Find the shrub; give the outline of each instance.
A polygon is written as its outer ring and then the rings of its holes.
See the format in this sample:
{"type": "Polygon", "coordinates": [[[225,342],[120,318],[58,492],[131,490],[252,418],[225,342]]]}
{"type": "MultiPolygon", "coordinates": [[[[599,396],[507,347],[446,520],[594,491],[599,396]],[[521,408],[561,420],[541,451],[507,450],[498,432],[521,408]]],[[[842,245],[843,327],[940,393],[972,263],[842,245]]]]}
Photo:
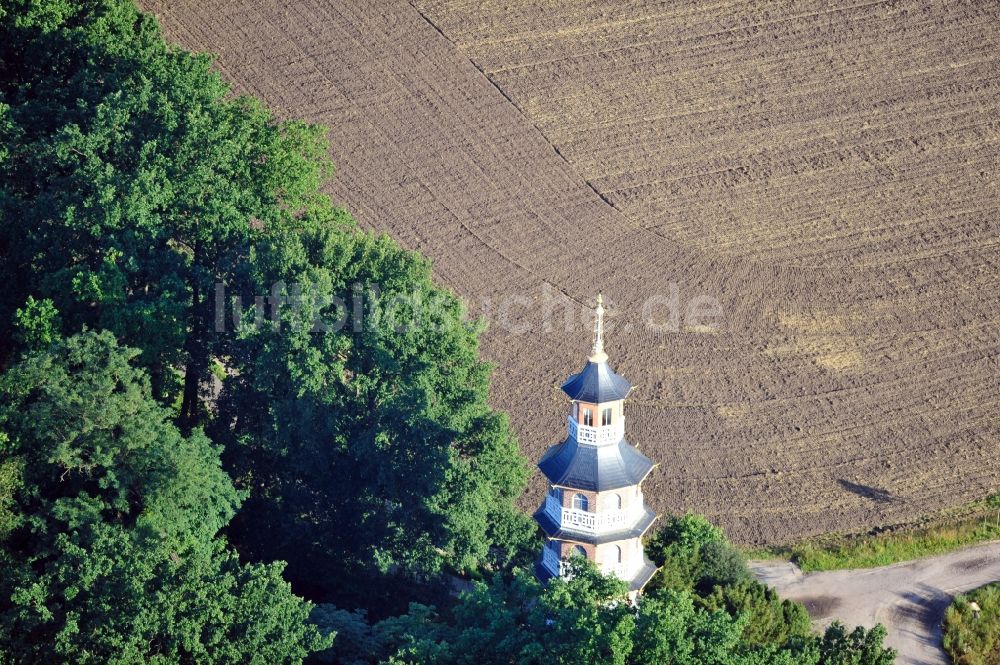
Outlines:
{"type": "Polygon", "coordinates": [[[663,526],[649,541],[646,546],[647,555],[661,568],[649,585],[650,590],[661,588],[680,590],[696,590],[702,593],[709,593],[716,585],[734,583],[751,578],[743,555],[726,540],[722,531],[702,516],[688,514],[668,518],[663,526]]]}
{"type": "Polygon", "coordinates": [[[958,596],[945,613],[943,643],[944,647],[956,665],[991,665],[1000,664],[1000,583],[993,583],[966,594],[958,596]],[[979,606],[981,611],[977,617],[970,605],[974,602],[979,606]]]}
{"type": "Polygon", "coordinates": [[[696,583],[698,590],[703,593],[710,593],[717,585],[729,585],[751,581],[752,575],[747,567],[746,560],[742,553],[724,540],[706,542],[700,549],[701,566],[699,578],[696,583]]]}
{"type": "Polygon", "coordinates": [[[733,616],[745,615],[747,620],[743,629],[742,638],[746,643],[755,645],[784,644],[791,638],[808,636],[810,632],[810,619],[804,607],[791,601],[780,599],[775,591],[754,580],[746,579],[730,585],[718,586],[702,601],[701,605],[708,610],[724,610],[733,616]]]}

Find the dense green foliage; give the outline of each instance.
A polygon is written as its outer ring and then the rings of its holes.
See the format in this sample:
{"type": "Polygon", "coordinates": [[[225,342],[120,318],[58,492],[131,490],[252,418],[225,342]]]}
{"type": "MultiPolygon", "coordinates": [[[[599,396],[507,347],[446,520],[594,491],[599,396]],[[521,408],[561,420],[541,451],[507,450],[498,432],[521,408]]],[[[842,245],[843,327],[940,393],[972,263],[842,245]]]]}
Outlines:
{"type": "Polygon", "coordinates": [[[9,326],[12,312],[31,295],[51,298],[70,332],[84,326],[108,329],[142,351],[141,363],[151,371],[155,393],[166,401],[179,389],[175,368],[183,367],[183,419],[192,425],[197,411],[197,389],[214,341],[207,308],[214,283],[246,261],[253,236],[262,234],[264,225],[287,221],[299,214],[333,214],[315,188],[327,171],[318,130],[295,122],[275,124],[267,111],[249,97],[223,101],[228,89],[210,69],[208,59],[166,46],[152,17],[139,15],[131,3],[115,1],[29,3],[7,0],[8,14],[0,24],[0,88],[8,122],[3,139],[9,156],[2,164],[2,241],[6,251],[3,272],[7,284],[0,307],[0,321],[9,326]]]}
{"type": "Polygon", "coordinates": [[[253,98],[232,98],[207,59],[166,45],[155,23],[124,0],[30,3],[7,0],[0,24],[0,91],[4,160],[0,165],[0,276],[9,287],[0,298],[0,334],[7,356],[89,327],[110,330],[122,343],[142,351],[137,361],[150,373],[155,397],[178,408],[177,421],[184,432],[200,425],[226,449],[225,464],[250,497],[228,532],[244,555],[255,561],[287,560],[289,578],[314,594],[354,605],[384,602],[375,583],[387,572],[425,579],[444,570],[501,564],[532,548],[533,526],[512,504],[528,474],[506,420],[487,407],[488,367],[477,358],[477,329],[464,321],[458,299],[431,284],[428,263],[389,240],[357,232],[348,216],[318,190],[332,170],[322,129],[294,121],[278,122],[253,98]],[[316,318],[334,324],[343,317],[337,299],[345,302],[353,320],[327,332],[314,332],[316,318]],[[227,374],[217,400],[206,390],[220,361],[227,374]]]}
{"type": "Polygon", "coordinates": [[[662,587],[688,591],[695,590],[708,594],[715,586],[732,584],[751,579],[745,560],[740,552],[729,544],[721,530],[700,516],[689,514],[682,516],[674,516],[666,518],[662,527],[647,544],[646,553],[660,568],[649,586],[653,589],[662,587]]]}
{"type": "Polygon", "coordinates": [[[693,594],[695,606],[708,612],[721,611],[741,622],[736,652],[755,653],[755,649],[780,649],[772,658],[795,656],[793,662],[834,664],[890,665],[895,657],[894,651],[881,647],[886,631],[879,625],[869,631],[859,627],[849,633],[839,623],[834,623],[820,639],[811,635],[809,619],[804,607],[789,601],[783,601],[770,589],[753,579],[740,552],[727,541],[722,531],[700,516],[688,515],[666,518],[662,527],[647,543],[647,552],[660,569],[647,588],[653,596],[665,590],[693,594]]]}
{"type": "Polygon", "coordinates": [[[414,603],[407,614],[370,624],[364,615],[321,606],[314,611],[314,619],[324,631],[335,631],[338,637],[331,649],[322,654],[324,662],[375,663],[511,664],[536,662],[649,665],[774,665],[891,665],[896,653],[881,646],[885,630],[858,628],[849,633],[836,622],[821,636],[812,634],[804,607],[778,599],[773,592],[751,579],[744,564],[738,573],[731,557],[724,554],[701,564],[691,559],[690,550],[706,546],[716,553],[734,551],[718,529],[700,517],[690,515],[669,519],[652,541],[660,562],[677,584],[661,584],[643,595],[636,607],[628,603],[626,584],[614,578],[604,577],[584,559],[571,560],[572,578],[551,580],[544,588],[531,576],[516,570],[512,577],[496,576],[488,583],[478,582],[457,601],[443,609],[414,603]],[[698,591],[699,584],[716,575],[727,578],[714,584],[706,595],[698,591]]]}
{"type": "Polygon", "coordinates": [[[716,586],[699,604],[707,609],[721,609],[734,616],[743,615],[747,618],[742,635],[746,642],[757,645],[782,644],[793,638],[807,636],[810,631],[810,620],[804,607],[789,600],[781,600],[773,590],[754,580],[747,579],[728,585],[716,586]]]}
{"type": "Polygon", "coordinates": [[[807,619],[788,606],[780,607],[754,641],[746,637],[750,622],[768,613],[754,607],[754,600],[718,608],[705,607],[714,603],[690,592],[662,589],[645,594],[637,607],[627,603],[625,583],[603,576],[583,559],[577,559],[571,579],[555,579],[543,588],[533,577],[517,571],[510,581],[498,575],[490,583],[478,582],[445,614],[432,607],[413,603],[408,614],[368,625],[362,616],[318,607],[317,621],[325,630],[336,629],[339,637],[323,657],[327,662],[486,665],[549,662],[570,664],[691,665],[890,665],[896,654],[881,647],[883,629],[846,631],[836,623],[822,637],[809,634],[807,619]],[[784,627],[777,626],[782,617],[789,617],[784,627]]]}
{"type": "Polygon", "coordinates": [[[148,378],[129,362],[139,352],[118,348],[112,335],[85,333],[28,356],[0,377],[0,468],[4,469],[2,494],[4,514],[0,548],[0,648],[20,662],[278,662],[296,661],[324,643],[307,620],[309,605],[293,595],[278,566],[241,565],[217,534],[238,508],[239,496],[220,464],[219,451],[198,429],[184,437],[169,420],[169,413],[151,398],[148,378]]]}
{"type": "Polygon", "coordinates": [[[1000,583],[992,583],[965,594],[959,595],[945,613],[943,643],[945,649],[956,665],[995,665],[1000,663],[1000,583]],[[971,603],[976,603],[981,610],[977,613],[972,609],[971,603]]]}
{"type": "MultiPolygon", "coordinates": [[[[695,608],[691,596],[670,591],[645,599],[637,609],[626,603],[626,585],[618,579],[605,577],[581,559],[575,563],[575,576],[569,580],[553,580],[545,589],[531,576],[518,572],[509,582],[498,576],[489,583],[477,583],[451,611],[450,621],[445,621],[432,606],[412,605],[407,615],[381,621],[365,637],[372,660],[397,663],[532,663],[546,661],[557,663],[692,663],[768,662],[729,658],[728,651],[738,647],[741,623],[723,612],[706,612],[695,608]]],[[[332,651],[339,656],[342,648],[354,649],[354,645],[338,641],[332,651]]]]}
{"type": "Polygon", "coordinates": [[[859,626],[849,632],[840,622],[834,622],[825,632],[822,638],[818,641],[819,662],[824,665],[894,665],[896,654],[894,650],[883,648],[882,643],[886,635],[886,629],[880,624],[868,631],[859,626]]]}
{"type": "Polygon", "coordinates": [[[280,279],[346,298],[352,284],[378,284],[381,293],[367,296],[368,316],[362,325],[345,327],[340,333],[315,334],[307,324],[314,316],[313,304],[304,296],[301,309],[284,311],[279,332],[269,326],[246,331],[230,347],[229,363],[239,371],[225,385],[219,404],[219,420],[228,427],[211,429],[229,447],[232,468],[240,484],[255,489],[233,535],[255,557],[287,559],[294,568],[320,578],[334,578],[345,569],[370,581],[360,586],[366,595],[373,592],[372,577],[390,571],[435,574],[445,566],[468,570],[484,563],[505,563],[521,544],[534,551],[533,527],[512,503],[523,487],[528,473],[505,419],[487,408],[488,368],[476,359],[475,332],[462,323],[459,302],[430,285],[428,266],[386,240],[319,227],[265,242],[251,264],[265,276],[261,284],[280,279]],[[392,307],[403,320],[419,320],[419,325],[394,326],[385,313],[392,307]]]}
{"type": "Polygon", "coordinates": [[[649,589],[667,588],[679,591],[695,591],[697,606],[707,610],[723,610],[733,617],[742,616],[744,620],[741,639],[750,645],[781,645],[810,635],[810,621],[803,606],[777,598],[776,593],[753,579],[740,552],[726,540],[722,531],[700,516],[688,514],[683,516],[666,518],[663,526],[647,543],[647,552],[660,568],[649,589]]]}

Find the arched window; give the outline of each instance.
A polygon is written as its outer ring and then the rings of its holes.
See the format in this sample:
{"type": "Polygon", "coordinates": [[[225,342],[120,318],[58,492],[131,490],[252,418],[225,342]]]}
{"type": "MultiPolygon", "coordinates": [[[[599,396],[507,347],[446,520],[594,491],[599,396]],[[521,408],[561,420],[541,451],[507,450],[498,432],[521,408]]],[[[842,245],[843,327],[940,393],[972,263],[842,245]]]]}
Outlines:
{"type": "Polygon", "coordinates": [[[619,494],[615,493],[607,496],[605,500],[605,508],[609,510],[620,510],[622,507],[622,498],[619,494]]]}
{"type": "Polygon", "coordinates": [[[583,408],[583,424],[586,426],[593,426],[593,413],[592,409],[588,408],[583,408]]]}
{"type": "Polygon", "coordinates": [[[613,561],[617,563],[622,563],[622,551],[620,546],[614,545],[612,552],[613,561]]]}
{"type": "Polygon", "coordinates": [[[587,552],[585,548],[580,545],[575,545],[572,554],[581,556],[587,559],[587,552]]]}
{"type": "Polygon", "coordinates": [[[573,497],[573,509],[584,511],[587,511],[589,508],[589,503],[587,498],[585,495],[577,493],[573,497]]]}

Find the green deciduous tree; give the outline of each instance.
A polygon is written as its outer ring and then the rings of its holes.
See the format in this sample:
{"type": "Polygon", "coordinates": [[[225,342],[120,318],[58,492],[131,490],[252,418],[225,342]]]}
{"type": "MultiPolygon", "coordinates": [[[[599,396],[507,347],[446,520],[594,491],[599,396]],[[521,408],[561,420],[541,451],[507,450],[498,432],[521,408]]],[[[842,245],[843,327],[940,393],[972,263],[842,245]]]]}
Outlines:
{"type": "Polygon", "coordinates": [[[810,620],[804,607],[791,601],[780,599],[773,590],[754,580],[744,580],[734,584],[716,586],[699,604],[707,609],[714,610],[724,610],[733,616],[745,616],[746,620],[742,635],[743,640],[750,644],[762,645],[773,644],[781,645],[796,637],[803,638],[810,634],[810,620]]]}
{"type": "Polygon", "coordinates": [[[60,323],[58,313],[50,299],[36,300],[29,295],[23,308],[17,309],[15,313],[15,335],[18,341],[26,348],[33,349],[44,348],[56,340],[59,334],[60,323]]]}
{"type": "Polygon", "coordinates": [[[896,650],[884,648],[882,643],[886,635],[886,629],[880,624],[868,630],[860,626],[849,632],[840,622],[834,622],[826,631],[818,643],[820,654],[820,665],[892,665],[896,658],[896,650]]]}
{"type": "Polygon", "coordinates": [[[236,511],[240,498],[221,466],[218,450],[199,429],[184,437],[169,421],[169,413],[152,399],[147,376],[130,363],[139,352],[118,347],[113,336],[106,332],[80,334],[28,356],[0,377],[0,467],[3,471],[0,493],[0,647],[16,662],[140,663],[145,662],[296,662],[326,643],[306,620],[311,607],[295,596],[281,576],[281,566],[243,566],[216,535],[236,511]]]}
{"type": "Polygon", "coordinates": [[[0,26],[0,129],[6,158],[0,162],[0,242],[6,259],[0,269],[8,287],[0,299],[0,326],[10,326],[13,311],[29,296],[50,298],[61,313],[68,333],[85,326],[108,329],[142,351],[141,363],[151,371],[156,394],[167,401],[181,388],[181,422],[189,428],[199,417],[198,387],[204,378],[215,343],[211,306],[215,282],[226,279],[249,256],[251,239],[304,213],[333,215],[328,199],[318,194],[318,184],[330,171],[321,130],[298,122],[276,123],[258,101],[246,97],[225,100],[228,90],[205,58],[166,45],[154,20],[123,0],[37,3],[5,0],[0,26]]]}
{"type": "Polygon", "coordinates": [[[665,519],[664,524],[650,540],[646,547],[647,554],[660,568],[650,585],[650,589],[667,588],[682,590],[696,589],[703,594],[710,592],[713,587],[720,584],[733,584],[751,577],[742,554],[729,544],[721,530],[699,515],[687,514],[683,516],[671,516],[665,519]]]}
{"type": "Polygon", "coordinates": [[[519,571],[510,582],[497,575],[489,584],[479,583],[462,597],[449,622],[441,618],[434,609],[415,604],[407,615],[380,622],[374,629],[381,635],[387,650],[383,657],[386,662],[425,663],[490,664],[552,662],[570,664],[626,663],[633,648],[635,613],[626,601],[627,586],[616,578],[605,577],[581,558],[570,561],[574,574],[571,580],[555,579],[544,588],[531,576],[519,571]]]}
{"type": "Polygon", "coordinates": [[[633,662],[639,665],[667,664],[690,665],[697,663],[722,663],[733,662],[739,643],[743,622],[735,620],[724,612],[704,612],[696,609],[689,593],[667,589],[652,594],[642,600],[639,607],[637,637],[633,662]]]}
{"type": "Polygon", "coordinates": [[[774,591],[753,580],[742,554],[727,541],[722,531],[700,516],[690,515],[667,517],[663,526],[647,543],[647,553],[662,568],[647,589],[646,599],[640,605],[640,626],[651,625],[641,617],[644,612],[659,609],[667,598],[673,602],[671,613],[661,612],[662,618],[651,623],[656,629],[643,635],[637,653],[674,651],[678,659],[686,652],[676,628],[697,625],[708,616],[725,614],[738,624],[719,624],[721,632],[711,642],[729,644],[724,651],[713,654],[703,648],[695,662],[784,663],[831,665],[851,664],[882,665],[895,659],[894,652],[881,646],[886,632],[880,625],[868,631],[860,627],[848,634],[840,624],[835,624],[821,637],[811,634],[808,615],[801,605],[779,599],[774,591]],[[695,606],[709,612],[699,618],[686,611],[684,603],[679,603],[677,593],[695,606]],[[676,627],[674,632],[659,630],[659,624],[676,627]],[[735,628],[736,640],[731,639],[735,628]]]}
{"type": "Polygon", "coordinates": [[[220,422],[227,424],[231,465],[239,482],[253,493],[238,521],[237,539],[263,559],[289,559],[293,571],[336,580],[338,569],[369,577],[393,571],[429,575],[443,567],[472,568],[485,562],[501,563],[524,548],[535,554],[534,525],[513,506],[526,481],[528,471],[506,420],[487,406],[489,367],[477,359],[477,329],[464,322],[460,301],[431,285],[428,264],[382,237],[341,233],[321,225],[304,226],[300,232],[263,243],[254,264],[261,275],[257,289],[276,282],[307,287],[297,304],[283,304],[276,329],[273,325],[246,328],[228,348],[237,375],[227,381],[219,404],[220,422]],[[363,311],[337,331],[313,333],[313,321],[319,316],[332,320],[337,314],[313,303],[310,293],[327,293],[350,303],[358,293],[361,285],[363,311]]]}
{"type": "Polygon", "coordinates": [[[754,611],[731,613],[727,609],[703,609],[701,600],[687,591],[665,589],[641,596],[637,608],[627,603],[627,588],[619,579],[602,576],[593,566],[581,560],[573,560],[573,578],[552,580],[545,588],[528,575],[518,572],[510,581],[498,576],[489,584],[479,583],[463,595],[449,616],[440,614],[432,607],[414,604],[406,615],[382,621],[365,634],[365,642],[374,645],[368,662],[507,665],[515,663],[619,663],[633,665],[834,665],[845,663],[883,665],[894,655],[880,646],[885,632],[857,630],[850,638],[841,639],[835,626],[823,639],[797,625],[794,634],[789,630],[758,634],[756,639],[747,639],[748,627],[755,620],[754,611]]]}
{"type": "Polygon", "coordinates": [[[150,372],[155,397],[178,408],[177,422],[186,433],[202,423],[227,447],[226,461],[250,499],[230,533],[242,552],[258,562],[284,558],[296,583],[354,607],[378,598],[378,579],[389,571],[425,580],[445,569],[505,564],[533,548],[533,524],[512,505],[528,474],[506,420],[486,406],[489,368],[477,359],[477,328],[464,322],[458,299],[431,284],[428,263],[387,239],[359,233],[348,214],[335,208],[319,187],[332,170],[322,129],[295,121],[277,122],[256,100],[231,96],[207,59],[166,45],[154,21],[125,0],[37,3],[3,0],[0,22],[0,135],[6,158],[0,162],[0,278],[13,287],[0,294],[0,356],[9,357],[48,335],[46,326],[68,336],[86,327],[110,330],[124,344],[142,351],[136,361],[150,372]],[[322,334],[312,329],[314,315],[336,318],[336,307],[308,302],[279,304],[296,289],[351,302],[355,283],[380,294],[369,298],[373,317],[322,334]],[[199,394],[220,361],[227,373],[218,405],[199,394]],[[33,313],[46,298],[58,310],[59,318],[23,315],[20,338],[11,335],[15,311],[33,313]],[[233,299],[216,297],[216,285],[242,300],[243,326],[232,324],[233,299]],[[280,298],[254,311],[255,295],[280,298]]]}
{"type": "Polygon", "coordinates": [[[385,649],[381,636],[376,633],[368,622],[365,611],[346,611],[329,604],[318,604],[313,609],[309,620],[325,635],[336,635],[332,647],[314,655],[313,660],[324,663],[336,663],[340,665],[363,665],[378,659],[385,649]]]}
{"type": "Polygon", "coordinates": [[[551,580],[541,597],[536,613],[536,628],[541,628],[542,616],[548,629],[542,633],[543,652],[536,654],[566,665],[574,663],[612,663],[623,665],[632,651],[635,617],[631,608],[625,601],[628,586],[616,577],[603,575],[593,566],[580,559],[573,559],[570,563],[571,580],[551,580]]]}

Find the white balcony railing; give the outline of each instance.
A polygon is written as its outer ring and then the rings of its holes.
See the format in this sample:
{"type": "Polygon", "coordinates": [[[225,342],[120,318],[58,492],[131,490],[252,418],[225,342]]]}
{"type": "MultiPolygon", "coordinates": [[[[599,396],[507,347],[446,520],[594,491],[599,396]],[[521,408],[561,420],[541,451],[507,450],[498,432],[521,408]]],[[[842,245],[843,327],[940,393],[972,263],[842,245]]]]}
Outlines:
{"type": "Polygon", "coordinates": [[[630,580],[636,574],[636,567],[632,566],[630,567],[623,563],[605,563],[600,568],[602,573],[607,576],[614,575],[625,580],[630,580]]]}
{"type": "Polygon", "coordinates": [[[601,572],[605,575],[615,575],[623,578],[625,575],[625,566],[621,563],[606,563],[601,566],[601,572]]]}
{"type": "Polygon", "coordinates": [[[624,436],[624,417],[619,417],[616,422],[609,426],[591,427],[578,423],[572,416],[568,416],[569,436],[579,442],[594,445],[602,445],[618,443],[624,436]]]}
{"type": "Polygon", "coordinates": [[[598,512],[591,512],[563,507],[558,499],[550,494],[546,495],[545,510],[553,520],[557,522],[562,528],[582,532],[596,534],[618,531],[625,529],[635,524],[644,512],[644,497],[640,492],[630,507],[624,509],[608,510],[602,510],[598,512]]]}

